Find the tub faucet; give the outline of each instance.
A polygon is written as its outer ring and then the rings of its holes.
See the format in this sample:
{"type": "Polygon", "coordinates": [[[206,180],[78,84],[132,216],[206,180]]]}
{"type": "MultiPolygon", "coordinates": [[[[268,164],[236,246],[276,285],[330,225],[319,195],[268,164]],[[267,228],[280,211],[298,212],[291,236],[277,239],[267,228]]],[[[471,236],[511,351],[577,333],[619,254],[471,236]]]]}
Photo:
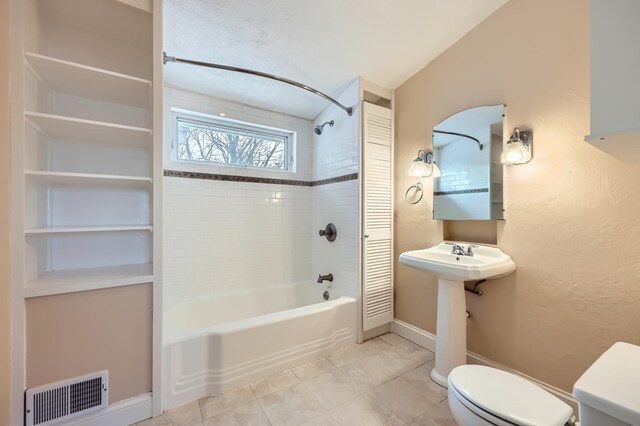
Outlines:
{"type": "Polygon", "coordinates": [[[323,283],[323,281],[327,281],[332,282],[333,280],[333,274],[329,273],[331,274],[323,275],[320,274],[317,280],[317,283],[323,283]]]}

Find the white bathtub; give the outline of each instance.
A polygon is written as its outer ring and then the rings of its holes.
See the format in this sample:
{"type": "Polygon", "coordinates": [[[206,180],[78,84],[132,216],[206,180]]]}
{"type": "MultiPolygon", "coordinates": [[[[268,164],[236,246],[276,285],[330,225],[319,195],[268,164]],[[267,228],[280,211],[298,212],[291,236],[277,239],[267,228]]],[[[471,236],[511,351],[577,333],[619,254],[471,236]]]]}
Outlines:
{"type": "Polygon", "coordinates": [[[187,303],[170,307],[165,311],[164,336],[164,408],[169,409],[205,396],[218,394],[247,384],[283,370],[324,357],[337,348],[356,342],[356,299],[348,297],[339,297],[330,289],[331,299],[324,302],[322,295],[327,286],[316,284],[305,284],[295,286],[281,287],[187,303]]]}

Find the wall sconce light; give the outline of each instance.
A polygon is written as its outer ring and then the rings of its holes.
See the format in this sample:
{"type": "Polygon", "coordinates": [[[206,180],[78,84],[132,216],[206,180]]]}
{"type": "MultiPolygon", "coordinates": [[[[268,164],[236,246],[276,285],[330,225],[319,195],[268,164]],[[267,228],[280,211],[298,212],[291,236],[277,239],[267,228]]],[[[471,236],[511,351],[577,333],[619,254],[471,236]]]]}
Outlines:
{"type": "Polygon", "coordinates": [[[440,177],[441,175],[440,169],[434,161],[432,152],[426,152],[419,149],[417,158],[413,160],[408,172],[409,176],[414,177],[440,177]]]}
{"type": "Polygon", "coordinates": [[[523,164],[529,162],[532,157],[532,131],[521,131],[516,127],[503,149],[500,159],[501,163],[509,165],[523,164]]]}

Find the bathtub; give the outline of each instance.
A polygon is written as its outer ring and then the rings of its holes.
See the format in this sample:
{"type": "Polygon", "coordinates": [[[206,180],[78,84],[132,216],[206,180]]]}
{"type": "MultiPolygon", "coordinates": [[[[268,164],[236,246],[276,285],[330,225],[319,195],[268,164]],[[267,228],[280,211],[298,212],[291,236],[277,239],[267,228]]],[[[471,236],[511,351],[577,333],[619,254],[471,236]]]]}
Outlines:
{"type": "Polygon", "coordinates": [[[163,394],[164,408],[169,409],[208,395],[214,395],[243,386],[286,369],[319,359],[336,349],[356,341],[356,319],[357,311],[355,299],[334,294],[335,290],[329,289],[331,297],[326,302],[323,298],[324,285],[307,283],[302,285],[285,286],[180,304],[166,308],[164,327],[163,394]]]}

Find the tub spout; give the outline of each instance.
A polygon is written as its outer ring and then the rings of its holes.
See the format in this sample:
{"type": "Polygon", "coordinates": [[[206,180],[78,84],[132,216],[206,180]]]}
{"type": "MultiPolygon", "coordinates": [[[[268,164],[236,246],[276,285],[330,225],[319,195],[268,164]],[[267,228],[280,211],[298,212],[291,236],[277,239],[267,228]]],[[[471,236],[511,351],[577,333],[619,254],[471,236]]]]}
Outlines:
{"type": "Polygon", "coordinates": [[[319,275],[317,282],[318,283],[323,283],[323,281],[327,281],[332,282],[333,280],[333,274],[329,273],[331,274],[323,275],[319,275]]]}

